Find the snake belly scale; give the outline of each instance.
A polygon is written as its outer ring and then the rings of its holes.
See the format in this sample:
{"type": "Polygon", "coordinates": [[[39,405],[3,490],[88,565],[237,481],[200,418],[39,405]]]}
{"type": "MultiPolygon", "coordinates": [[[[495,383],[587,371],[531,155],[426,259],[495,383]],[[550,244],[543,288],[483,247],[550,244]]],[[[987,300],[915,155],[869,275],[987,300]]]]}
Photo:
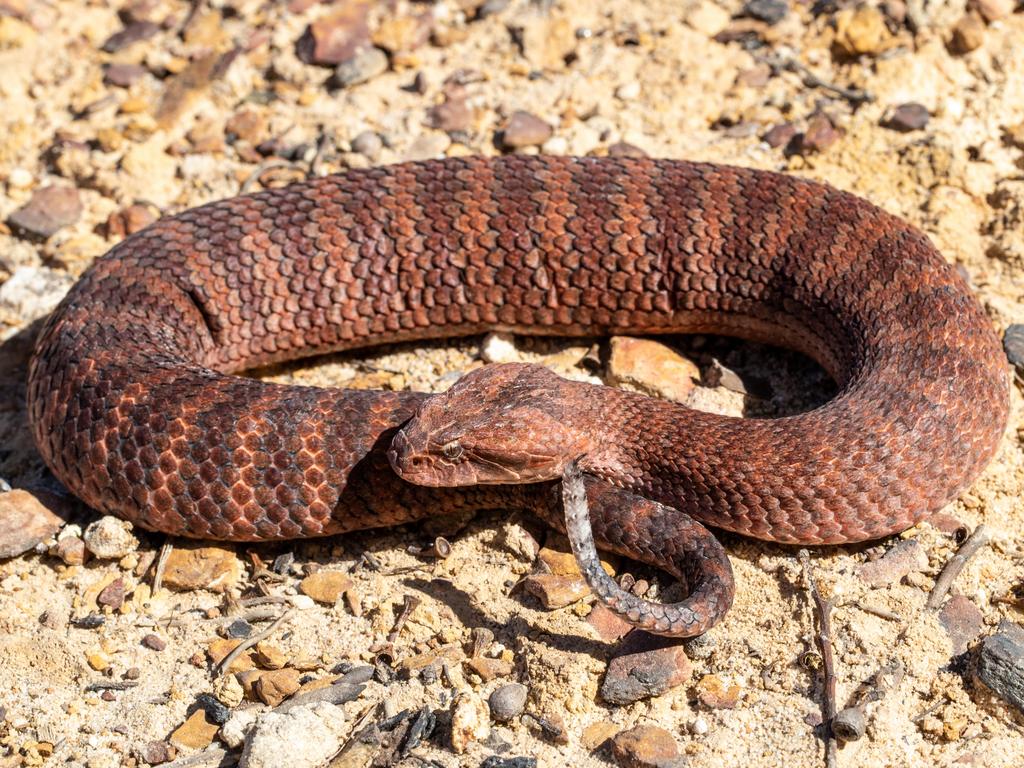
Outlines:
{"type": "Polygon", "coordinates": [[[29,418],[37,445],[53,474],[90,506],[150,529],[185,536],[249,541],[317,536],[398,523],[453,510],[524,506],[563,527],[556,481],[578,455],[596,498],[590,511],[597,544],[666,568],[690,584],[712,578],[718,592],[714,606],[677,633],[699,632],[723,613],[732,594],[728,563],[699,522],[782,543],[834,543],[875,538],[905,529],[957,496],[993,457],[1008,415],[1006,366],[994,330],[965,283],[917,229],[861,199],[819,183],[767,172],[665,159],[515,157],[452,159],[359,170],[213,203],[166,218],[121,242],[87,270],[46,323],[31,362],[28,387],[29,418]],[[308,355],[391,342],[471,335],[494,329],[548,335],[717,332],[792,347],[818,360],[840,384],[839,396],[813,411],[775,420],[725,418],[605,388],[562,382],[525,369],[474,373],[448,395],[334,390],[279,385],[232,375],[243,369],[308,355]],[[473,403],[475,374],[534,421],[524,426],[511,416],[499,431],[473,403]],[[527,461],[485,447],[544,433],[550,446],[527,461]],[[468,449],[462,462],[429,452],[454,440],[468,449]],[[676,554],[717,559],[711,575],[676,554]],[[678,546],[681,532],[708,539],[695,550],[678,546]]]}

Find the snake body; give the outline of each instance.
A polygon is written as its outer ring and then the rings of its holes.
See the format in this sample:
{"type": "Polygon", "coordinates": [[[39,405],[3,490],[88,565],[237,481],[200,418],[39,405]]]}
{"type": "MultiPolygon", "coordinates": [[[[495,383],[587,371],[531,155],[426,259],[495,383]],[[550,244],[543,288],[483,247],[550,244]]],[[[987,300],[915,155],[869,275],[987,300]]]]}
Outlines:
{"type": "Polygon", "coordinates": [[[978,475],[997,447],[1008,412],[1005,362],[993,329],[968,287],[919,230],[857,197],[818,183],[768,172],[680,161],[512,156],[498,159],[461,158],[359,170],[213,203],[166,218],[121,242],[88,269],[45,324],[31,363],[28,387],[29,418],[41,455],[57,477],[88,505],[154,530],[200,538],[258,540],[317,536],[404,522],[441,512],[515,505],[548,509],[551,484],[433,488],[408,482],[393,472],[386,453],[398,429],[431,403],[420,393],[331,390],[278,385],[232,375],[244,369],[308,355],[391,342],[471,335],[494,329],[545,336],[714,331],[794,347],[819,361],[840,384],[840,395],[814,411],[775,420],[731,419],[604,388],[531,388],[538,424],[567,424],[592,456],[590,475],[676,509],[645,516],[602,500],[590,510],[598,543],[679,572],[667,558],[684,516],[752,536],[784,542],[831,543],[879,537],[908,527],[952,499],[978,475]]]}

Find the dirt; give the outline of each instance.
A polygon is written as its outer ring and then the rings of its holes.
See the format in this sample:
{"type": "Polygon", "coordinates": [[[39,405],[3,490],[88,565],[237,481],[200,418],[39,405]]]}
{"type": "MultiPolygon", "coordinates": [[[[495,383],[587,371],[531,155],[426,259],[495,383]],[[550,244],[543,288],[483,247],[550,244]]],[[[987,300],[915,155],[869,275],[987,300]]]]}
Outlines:
{"type": "MultiPolygon", "coordinates": [[[[0,223],[0,477],[14,487],[59,490],[32,446],[24,414],[24,376],[38,319],[74,278],[121,236],[109,215],[137,203],[158,215],[306,175],[436,154],[498,154],[500,128],[515,110],[527,110],[554,128],[542,151],[567,154],[606,153],[624,142],[653,156],[709,160],[799,173],[857,193],[918,225],[964,271],[998,331],[1024,317],[1024,8],[991,0],[977,7],[1007,14],[981,27],[981,46],[964,54],[948,41],[967,10],[961,0],[929,5],[913,33],[900,0],[867,9],[858,29],[850,3],[793,4],[778,24],[740,18],[741,2],[513,1],[480,20],[476,0],[374,5],[366,23],[379,44],[391,47],[388,71],[343,89],[331,83],[332,69],[300,62],[294,46],[310,22],[336,10],[330,3],[221,0],[211,3],[147,0],[124,8],[92,0],[0,0],[0,220],[5,221],[45,186],[74,186],[82,213],[43,242],[0,223]],[[158,23],[156,34],[112,54],[101,47],[123,25],[118,10],[158,23]],[[770,146],[761,137],[785,122],[804,132],[817,113],[816,150],[770,146]],[[904,133],[885,127],[896,106],[920,102],[931,115],[925,128],[904,133]],[[451,134],[430,127],[431,109],[448,99],[465,99],[451,134]],[[143,66],[145,72],[127,88],[104,83],[104,66],[113,63],[143,66]],[[7,302],[4,286],[20,273],[25,289],[7,302]],[[224,126],[234,116],[247,138],[235,138],[224,126]]],[[[468,650],[473,628],[488,627],[497,638],[488,655],[512,660],[513,672],[484,683],[456,663],[451,678],[373,681],[358,700],[343,705],[352,722],[424,706],[447,711],[457,690],[485,699],[498,684],[515,680],[528,685],[527,712],[563,720],[568,743],[559,744],[519,717],[457,756],[440,736],[417,747],[401,765],[477,766],[490,754],[535,756],[540,766],[611,764],[611,750],[590,738],[604,720],[609,734],[641,723],[669,731],[690,766],[823,766],[825,746],[813,726],[821,719],[822,690],[809,594],[793,549],[725,536],[737,581],[736,605],[704,639],[686,645],[694,670],[691,681],[653,699],[611,708],[596,693],[615,644],[602,640],[587,622],[589,600],[548,612],[515,584],[534,568],[531,540],[546,538],[536,522],[508,512],[480,516],[449,536],[453,553],[443,561],[409,553],[435,535],[419,526],[356,534],[334,541],[233,548],[248,574],[228,597],[201,589],[150,594],[153,572],[142,568],[163,540],[139,531],[140,546],[121,560],[71,565],[38,551],[0,563],[0,765],[139,766],[145,744],[169,739],[200,694],[215,690],[206,651],[233,596],[252,594],[256,564],[291,551],[295,565],[265,589],[277,596],[295,595],[300,575],[316,565],[353,572],[353,600],[303,608],[269,640],[303,673],[322,678],[341,662],[375,662],[407,594],[421,599],[391,650],[397,660],[452,644],[468,650]],[[709,675],[740,690],[733,708],[708,706],[697,684],[709,675]],[[99,591],[120,576],[129,595],[121,609],[97,607],[99,591]],[[86,686],[120,680],[133,667],[139,684],[105,695],[86,686]],[[89,630],[74,621],[92,613],[107,614],[102,626],[89,630]],[[168,641],[162,652],[141,644],[151,632],[168,641]]],[[[839,766],[1016,765],[1024,749],[1024,717],[984,690],[972,675],[977,636],[959,656],[936,614],[924,607],[936,575],[958,547],[955,537],[925,523],[896,538],[916,539],[927,554],[927,567],[885,587],[869,588],[855,569],[893,543],[819,549],[811,555],[822,591],[832,599],[840,708],[884,665],[899,664],[905,674],[868,712],[867,735],[839,749],[839,766]]],[[[943,512],[970,529],[984,522],[993,537],[957,579],[954,589],[981,610],[983,637],[1003,619],[1023,621],[1020,600],[1004,599],[1024,582],[1024,420],[1019,376],[1011,392],[1013,414],[998,455],[973,488],[943,512]]],[[[830,386],[818,367],[789,353],[719,339],[670,340],[706,373],[714,359],[767,387],[767,399],[701,385],[690,404],[732,414],[774,415],[810,407],[828,397],[830,386]]],[[[480,361],[481,339],[343,355],[258,373],[266,378],[329,386],[442,389],[480,361]]],[[[596,381],[603,372],[583,358],[590,344],[518,339],[519,358],[549,362],[558,372],[596,381]]],[[[675,594],[662,573],[617,560],[616,567],[653,581],[665,597],[675,594]]]]}

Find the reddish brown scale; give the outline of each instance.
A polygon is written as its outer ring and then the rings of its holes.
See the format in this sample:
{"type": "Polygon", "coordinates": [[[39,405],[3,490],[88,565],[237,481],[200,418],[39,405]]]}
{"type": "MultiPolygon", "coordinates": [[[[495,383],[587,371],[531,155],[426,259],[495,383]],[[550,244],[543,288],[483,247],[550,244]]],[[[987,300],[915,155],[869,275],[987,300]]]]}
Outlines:
{"type": "MultiPolygon", "coordinates": [[[[868,203],[830,187],[782,175],[703,164],[624,158],[465,158],[354,171],[184,211],[126,239],[87,271],[47,322],[32,362],[28,389],[31,424],[40,452],[57,477],[88,504],[146,527],[186,536],[249,540],[312,536],[392,524],[462,508],[528,505],[556,524],[550,487],[421,488],[402,481],[390,470],[385,453],[393,434],[424,402],[420,394],[323,390],[264,383],[230,375],[242,369],[328,351],[406,340],[461,336],[496,328],[529,334],[721,332],[795,347],[821,361],[843,387],[836,400],[810,413],[777,420],[730,420],[610,390],[564,403],[559,418],[573,420],[618,447],[607,478],[713,526],[785,542],[839,542],[880,536],[907,527],[956,496],[981,470],[996,449],[1007,415],[1006,369],[995,335],[969,289],[918,231],[868,203]]],[[[628,536],[630,513],[600,499],[591,511],[598,543],[682,573],[666,545],[679,518],[649,521],[628,536]]]]}

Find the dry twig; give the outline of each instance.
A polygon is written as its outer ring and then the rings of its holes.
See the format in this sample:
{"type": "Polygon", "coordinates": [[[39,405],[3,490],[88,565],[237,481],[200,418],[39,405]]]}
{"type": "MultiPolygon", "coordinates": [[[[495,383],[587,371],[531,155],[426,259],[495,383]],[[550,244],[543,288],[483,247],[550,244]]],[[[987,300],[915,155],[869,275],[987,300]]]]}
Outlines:
{"type": "Polygon", "coordinates": [[[926,604],[927,608],[933,610],[938,608],[949,591],[954,581],[971,557],[989,542],[989,535],[984,525],[979,524],[971,535],[944,567],[936,581],[932,591],[926,604]]]}
{"type": "Polygon", "coordinates": [[[226,656],[220,662],[215,668],[215,674],[222,674],[228,670],[233,662],[243,653],[258,643],[272,635],[282,623],[289,619],[293,615],[294,611],[290,609],[286,611],[266,629],[245,639],[226,656]]]}
{"type": "Polygon", "coordinates": [[[797,556],[803,568],[818,615],[819,630],[817,634],[817,639],[821,650],[823,679],[823,699],[822,704],[824,733],[826,741],[826,768],[834,768],[837,764],[837,744],[832,728],[836,713],[836,679],[834,657],[832,646],[831,615],[832,603],[821,596],[817,587],[808,551],[802,548],[797,556]]]}

